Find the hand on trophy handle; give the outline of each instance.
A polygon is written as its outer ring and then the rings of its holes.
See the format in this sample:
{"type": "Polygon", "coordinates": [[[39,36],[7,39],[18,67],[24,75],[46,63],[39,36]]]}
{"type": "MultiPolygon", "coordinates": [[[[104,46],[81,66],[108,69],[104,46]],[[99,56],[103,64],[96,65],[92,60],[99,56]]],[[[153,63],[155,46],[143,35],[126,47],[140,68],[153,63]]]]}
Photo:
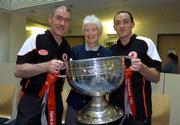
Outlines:
{"type": "Polygon", "coordinates": [[[67,70],[68,64],[67,65],[68,57],[68,56],[65,52],[62,56],[63,63],[63,67],[61,67],[61,69],[60,69],[58,77],[63,78],[67,77],[66,76],[66,74],[64,74],[65,75],[60,74],[60,71],[62,70],[66,70],[66,72],[67,74],[67,70]]]}
{"type": "Polygon", "coordinates": [[[128,56],[130,58],[131,62],[130,69],[133,71],[138,71],[142,68],[143,64],[139,58],[137,57],[137,53],[134,51],[133,51],[129,53],[128,56]]]}
{"type": "Polygon", "coordinates": [[[130,68],[134,71],[140,71],[143,66],[143,64],[139,58],[132,58],[131,60],[131,64],[130,68]]]}
{"type": "Polygon", "coordinates": [[[52,59],[52,60],[48,62],[48,72],[53,73],[58,73],[59,70],[64,67],[64,65],[63,61],[56,59],[52,59]]]}

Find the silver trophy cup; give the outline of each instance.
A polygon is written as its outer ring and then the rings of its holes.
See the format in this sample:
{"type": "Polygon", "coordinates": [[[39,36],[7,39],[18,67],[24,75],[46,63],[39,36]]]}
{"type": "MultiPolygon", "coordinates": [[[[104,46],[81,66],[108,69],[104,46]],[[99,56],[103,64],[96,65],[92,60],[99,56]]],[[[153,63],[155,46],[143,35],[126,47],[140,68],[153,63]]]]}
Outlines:
{"type": "Polygon", "coordinates": [[[75,60],[66,62],[65,65],[66,65],[67,79],[71,87],[76,91],[82,94],[91,96],[92,98],[88,104],[82,109],[77,113],[77,119],[80,123],[87,124],[103,124],[115,121],[116,120],[123,116],[123,111],[118,107],[113,106],[109,104],[106,100],[106,95],[112,92],[118,88],[122,83],[122,81],[124,77],[124,68],[123,64],[124,58],[123,56],[113,56],[111,57],[104,57],[87,59],[79,60],[75,60]]]}

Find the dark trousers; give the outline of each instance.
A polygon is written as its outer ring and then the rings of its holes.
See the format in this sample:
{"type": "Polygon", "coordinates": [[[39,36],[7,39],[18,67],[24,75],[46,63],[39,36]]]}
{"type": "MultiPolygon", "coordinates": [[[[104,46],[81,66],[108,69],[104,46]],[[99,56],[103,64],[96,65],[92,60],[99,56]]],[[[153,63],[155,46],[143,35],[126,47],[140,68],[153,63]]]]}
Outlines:
{"type": "MultiPolygon", "coordinates": [[[[21,99],[18,106],[18,112],[16,120],[16,125],[41,125],[41,112],[42,108],[41,104],[41,100],[38,99],[38,98],[25,94],[24,94],[21,99]]],[[[57,109],[56,113],[57,113],[56,115],[57,125],[61,125],[62,114],[63,110],[62,105],[62,100],[60,99],[56,102],[57,106],[56,109],[57,109]]]]}
{"type": "MultiPolygon", "coordinates": [[[[138,119],[134,120],[132,116],[129,116],[129,118],[127,117],[125,118],[123,124],[121,125],[151,125],[151,117],[150,117],[143,119],[138,119]]],[[[114,122],[107,124],[110,125],[120,125],[120,124],[123,119],[123,118],[120,119],[114,122]]]]}

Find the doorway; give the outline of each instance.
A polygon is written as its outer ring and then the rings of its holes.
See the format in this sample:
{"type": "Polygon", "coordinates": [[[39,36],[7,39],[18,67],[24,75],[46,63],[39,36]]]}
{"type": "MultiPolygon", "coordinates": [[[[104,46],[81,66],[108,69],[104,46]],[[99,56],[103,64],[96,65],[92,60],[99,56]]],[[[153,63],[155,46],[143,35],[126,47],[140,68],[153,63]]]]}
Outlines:
{"type": "Polygon", "coordinates": [[[73,47],[79,45],[83,45],[85,40],[84,41],[84,36],[80,35],[81,36],[65,36],[66,41],[67,40],[71,47],[73,47]]]}

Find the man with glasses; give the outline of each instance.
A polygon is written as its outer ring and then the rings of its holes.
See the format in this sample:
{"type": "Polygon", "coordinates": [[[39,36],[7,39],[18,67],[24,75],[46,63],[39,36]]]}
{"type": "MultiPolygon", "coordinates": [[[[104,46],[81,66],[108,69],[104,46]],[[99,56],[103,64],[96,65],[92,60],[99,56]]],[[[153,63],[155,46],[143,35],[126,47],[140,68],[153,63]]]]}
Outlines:
{"type": "Polygon", "coordinates": [[[27,39],[22,47],[18,53],[17,58],[15,70],[15,76],[23,79],[20,83],[22,87],[22,92],[18,107],[18,112],[16,121],[16,125],[61,125],[62,114],[63,110],[63,106],[61,94],[63,83],[64,85],[64,79],[58,77],[60,71],[60,76],[62,72],[62,69],[64,66],[63,61],[67,61],[69,59],[70,51],[70,47],[66,40],[63,37],[64,33],[65,33],[69,30],[71,21],[71,11],[67,7],[63,6],[56,6],[49,17],[49,30],[36,34],[34,34],[27,39]]]}

